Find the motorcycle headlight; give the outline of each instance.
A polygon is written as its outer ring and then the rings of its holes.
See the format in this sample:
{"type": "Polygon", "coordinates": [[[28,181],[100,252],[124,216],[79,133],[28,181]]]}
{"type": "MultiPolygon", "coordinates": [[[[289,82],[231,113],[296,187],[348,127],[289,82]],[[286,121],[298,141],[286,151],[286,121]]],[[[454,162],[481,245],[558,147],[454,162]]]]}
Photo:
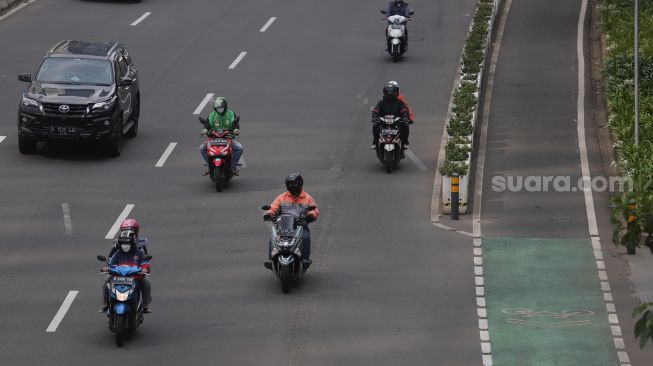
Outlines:
{"type": "Polygon", "coordinates": [[[23,96],[21,101],[21,105],[24,110],[28,112],[32,111],[31,112],[44,114],[44,110],[42,104],[39,102],[35,100],[23,96]]]}
{"type": "Polygon", "coordinates": [[[116,291],[116,299],[119,301],[127,301],[129,295],[129,291],[125,292],[116,291]]]}
{"type": "Polygon", "coordinates": [[[112,109],[116,101],[116,96],[115,96],[110,99],[106,101],[95,103],[91,108],[92,111],[108,111],[112,109]]]}

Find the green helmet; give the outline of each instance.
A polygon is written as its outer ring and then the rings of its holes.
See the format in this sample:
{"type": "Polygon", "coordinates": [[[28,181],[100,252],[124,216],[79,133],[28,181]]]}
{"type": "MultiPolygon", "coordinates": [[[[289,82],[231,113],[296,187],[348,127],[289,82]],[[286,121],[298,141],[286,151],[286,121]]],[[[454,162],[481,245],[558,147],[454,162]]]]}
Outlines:
{"type": "Polygon", "coordinates": [[[216,112],[222,115],[226,112],[227,108],[227,101],[225,98],[221,97],[216,97],[213,102],[213,107],[216,112]]]}

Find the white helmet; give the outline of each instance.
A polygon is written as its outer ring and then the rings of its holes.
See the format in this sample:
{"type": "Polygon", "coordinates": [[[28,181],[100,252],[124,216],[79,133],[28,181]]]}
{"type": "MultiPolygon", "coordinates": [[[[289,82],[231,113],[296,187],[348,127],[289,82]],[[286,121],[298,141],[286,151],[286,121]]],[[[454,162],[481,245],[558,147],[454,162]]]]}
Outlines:
{"type": "Polygon", "coordinates": [[[392,86],[396,88],[397,92],[399,92],[399,83],[396,81],[390,81],[389,80],[388,85],[392,86]]]}

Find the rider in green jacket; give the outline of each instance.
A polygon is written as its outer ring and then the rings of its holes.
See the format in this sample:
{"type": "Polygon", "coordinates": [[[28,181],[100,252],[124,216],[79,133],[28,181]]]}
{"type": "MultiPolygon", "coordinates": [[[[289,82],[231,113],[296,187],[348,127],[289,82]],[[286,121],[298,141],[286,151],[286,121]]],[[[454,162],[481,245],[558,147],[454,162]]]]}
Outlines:
{"type": "MultiPolygon", "coordinates": [[[[217,132],[218,131],[231,130],[237,138],[239,135],[239,117],[231,110],[227,108],[227,100],[222,97],[216,97],[213,103],[214,111],[211,112],[207,119],[210,125],[210,129],[217,132]]],[[[233,152],[231,164],[234,175],[238,175],[239,160],[243,152],[243,146],[235,137],[232,142],[233,152]]],[[[200,147],[201,154],[207,165],[208,163],[208,156],[205,142],[200,147]]],[[[204,135],[208,134],[209,130],[205,129],[201,132],[204,135]]]]}

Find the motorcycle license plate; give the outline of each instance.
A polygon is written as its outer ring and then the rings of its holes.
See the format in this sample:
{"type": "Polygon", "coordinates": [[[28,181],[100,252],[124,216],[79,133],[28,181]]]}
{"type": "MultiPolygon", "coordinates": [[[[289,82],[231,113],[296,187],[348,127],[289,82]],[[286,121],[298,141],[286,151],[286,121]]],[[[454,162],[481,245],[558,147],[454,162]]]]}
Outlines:
{"type": "Polygon", "coordinates": [[[54,135],[61,136],[66,136],[75,135],[76,131],[75,127],[67,127],[51,126],[50,129],[50,133],[54,135]]]}
{"type": "Polygon", "coordinates": [[[132,277],[113,277],[112,279],[112,283],[115,285],[133,285],[134,283],[134,278],[132,277]]]}
{"type": "Polygon", "coordinates": [[[392,129],[383,129],[382,132],[383,135],[396,135],[398,132],[398,130],[392,129]]]}
{"type": "Polygon", "coordinates": [[[225,146],[228,144],[228,140],[224,139],[216,138],[210,140],[210,145],[213,146],[225,146]]]}

